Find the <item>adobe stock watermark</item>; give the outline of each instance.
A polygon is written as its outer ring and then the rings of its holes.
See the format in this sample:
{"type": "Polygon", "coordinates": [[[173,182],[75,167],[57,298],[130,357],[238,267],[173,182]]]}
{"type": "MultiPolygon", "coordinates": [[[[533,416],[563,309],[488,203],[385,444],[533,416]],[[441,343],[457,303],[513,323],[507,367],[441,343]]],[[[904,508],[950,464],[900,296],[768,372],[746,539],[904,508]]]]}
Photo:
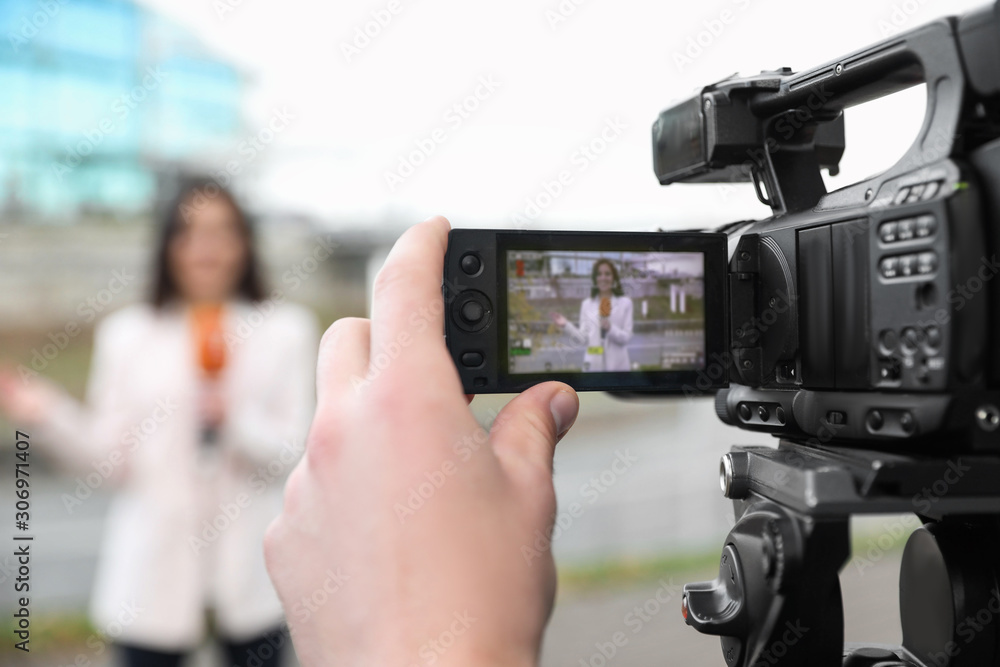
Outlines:
{"type": "Polygon", "coordinates": [[[569,159],[569,166],[560,170],[550,179],[543,180],[538,190],[525,198],[523,207],[509,216],[515,228],[525,229],[532,223],[575,183],[577,176],[585,171],[604,154],[608,149],[630,126],[618,116],[605,119],[604,124],[595,136],[578,146],[569,159]]]}
{"type": "Polygon", "coordinates": [[[321,608],[326,605],[333,596],[338,593],[351,578],[348,574],[344,573],[341,567],[325,570],[326,577],[323,582],[307,596],[303,596],[290,605],[288,610],[290,619],[301,624],[307,623],[313,615],[321,608]]]}
{"type": "MultiPolygon", "coordinates": [[[[791,294],[783,290],[777,290],[774,297],[770,298],[767,307],[760,314],[752,317],[733,330],[738,339],[753,344],[778,322],[779,316],[787,312],[797,299],[797,295],[791,294]]],[[[714,353],[704,368],[699,370],[694,384],[686,384],[681,388],[686,398],[703,398],[721,380],[728,377],[730,368],[738,362],[731,350],[724,353],[714,353]]]]}
{"type": "MultiPolygon", "coordinates": [[[[67,321],[61,329],[47,333],[48,342],[39,347],[32,348],[29,366],[18,364],[17,369],[23,383],[28,383],[31,379],[36,378],[67,348],[72,339],[76,338],[84,329],[76,319],[67,321]]],[[[137,277],[124,267],[119,270],[112,270],[110,278],[103,288],[79,302],[75,310],[85,324],[93,322],[99,314],[105,311],[112,303],[137,277]]]]}
{"type": "Polygon", "coordinates": [[[403,9],[403,2],[399,0],[389,0],[384,7],[370,12],[370,18],[362,24],[355,26],[351,39],[347,41],[341,41],[339,47],[346,62],[350,63],[372,44],[394,20],[403,9]]]}
{"type": "MultiPolygon", "coordinates": [[[[624,615],[622,623],[632,636],[639,634],[664,609],[672,606],[673,601],[682,591],[681,587],[675,584],[672,577],[669,581],[659,580],[659,585],[655,592],[640,605],[636,605],[624,615]]],[[[594,643],[595,651],[585,658],[580,658],[578,663],[579,667],[606,667],[619,654],[620,650],[628,645],[631,637],[625,630],[617,630],[607,640],[594,643]]]]}
{"type": "Polygon", "coordinates": [[[793,623],[788,620],[785,625],[785,631],[772,644],[762,651],[753,663],[753,667],[766,667],[776,665],[780,665],[782,660],[795,645],[809,632],[810,628],[803,625],[800,618],[793,623]]]}
{"type": "MultiPolygon", "coordinates": [[[[284,646],[288,643],[288,636],[290,632],[285,624],[278,628],[280,629],[270,631],[263,636],[264,642],[260,642],[255,649],[247,649],[242,663],[248,667],[261,667],[275,655],[279,654],[284,646]]],[[[328,576],[333,576],[329,570],[327,570],[328,576]]]]}
{"type": "Polygon", "coordinates": [[[430,638],[419,647],[417,653],[421,663],[411,663],[410,667],[416,667],[434,665],[465,635],[477,620],[469,611],[454,612],[448,627],[443,630],[435,637],[430,638]]]}
{"type": "Polygon", "coordinates": [[[437,126],[424,135],[413,140],[414,148],[398,156],[396,169],[384,171],[384,180],[390,192],[394,191],[416,172],[417,168],[424,164],[438,148],[448,140],[451,134],[458,130],[481,106],[485,101],[492,97],[502,84],[492,75],[484,75],[479,77],[476,85],[470,93],[452,104],[443,114],[443,126],[437,126]]]}
{"type": "Polygon", "coordinates": [[[906,514],[882,524],[882,531],[878,536],[867,540],[865,552],[852,555],[851,564],[859,575],[863,575],[866,570],[875,566],[880,562],[895,548],[903,538],[911,534],[913,530],[920,527],[922,521],[914,514],[906,514]]]}
{"type": "Polygon", "coordinates": [[[283,479],[285,473],[297,463],[305,449],[305,441],[285,440],[278,454],[265,465],[261,465],[246,479],[252,493],[240,492],[233,497],[218,504],[218,512],[212,517],[203,521],[200,532],[194,535],[189,535],[187,541],[190,548],[197,555],[214,543],[235,523],[239,520],[245,510],[275,482],[283,479]]]}
{"type": "Polygon", "coordinates": [[[169,75],[161,70],[159,66],[153,67],[146,67],[145,74],[139,84],[115,99],[111,105],[111,114],[99,120],[94,127],[84,131],[82,137],[75,144],[65,146],[64,156],[51,165],[51,171],[60,181],[78,166],[102,144],[106,137],[115,132],[141,104],[147,100],[169,75]]]}
{"type": "Polygon", "coordinates": [[[422,333],[432,326],[440,326],[439,322],[446,308],[463,289],[460,285],[443,280],[446,297],[434,300],[413,310],[410,315],[407,329],[399,332],[395,338],[371,353],[369,365],[364,376],[352,375],[350,381],[355,394],[359,394],[382,374],[414,342],[413,333],[422,333]]]}
{"type": "Polygon", "coordinates": [[[560,0],[557,4],[545,10],[544,16],[550,28],[553,32],[575,15],[578,9],[589,1],[587,0],[560,0]]]}
{"type": "Polygon", "coordinates": [[[689,36],[683,49],[674,51],[672,55],[674,63],[679,73],[692,64],[714,45],[737,19],[740,13],[748,9],[751,5],[753,0],[731,0],[732,7],[728,7],[721,10],[716,17],[703,21],[700,30],[689,36]]]}
{"type": "Polygon", "coordinates": [[[906,29],[913,19],[927,3],[929,0],[903,0],[905,1],[893,4],[889,14],[878,19],[876,23],[876,27],[879,33],[880,37],[885,38],[898,34],[906,29]]]}
{"type": "Polygon", "coordinates": [[[606,493],[639,461],[639,457],[626,450],[615,450],[613,460],[606,468],[579,487],[578,495],[587,502],[573,501],[563,510],[557,511],[553,518],[553,527],[548,535],[539,530],[535,531],[534,542],[522,545],[520,551],[527,564],[531,565],[533,561],[551,550],[552,545],[562,537],[583,515],[588,507],[593,505],[606,493]]]}
{"type": "MultiPolygon", "coordinates": [[[[233,329],[224,333],[224,339],[227,349],[231,351],[246,342],[277,311],[277,307],[287,300],[288,295],[282,288],[274,288],[269,297],[253,304],[249,313],[239,316],[233,329]]],[[[288,293],[294,293],[318,271],[320,266],[332,256],[339,244],[324,236],[320,236],[314,242],[306,256],[295,263],[281,275],[281,282],[289,286],[288,293]]]]}
{"type": "Polygon", "coordinates": [[[926,656],[930,663],[938,667],[943,667],[954,664],[953,658],[957,657],[965,647],[972,643],[978,635],[995,624],[995,618],[1000,612],[1000,589],[994,588],[986,605],[975,613],[958,622],[955,628],[955,635],[962,641],[949,640],[945,645],[942,652],[932,653],[926,656]]]}
{"type": "Polygon", "coordinates": [[[422,481],[409,487],[405,502],[396,502],[393,506],[393,510],[400,524],[404,524],[426,505],[447,482],[458,473],[460,464],[470,461],[474,455],[487,447],[490,432],[494,426],[501,424],[506,419],[498,421],[499,410],[489,409],[486,426],[479,426],[470,434],[466,434],[451,444],[451,450],[454,458],[445,458],[436,468],[424,472],[422,481]]]}
{"type": "Polygon", "coordinates": [[[22,16],[16,30],[9,30],[7,36],[12,51],[16,54],[48,26],[55,17],[59,15],[68,0],[38,0],[37,5],[38,9],[30,14],[22,16]]]}
{"type": "MultiPolygon", "coordinates": [[[[802,129],[812,122],[817,114],[834,96],[826,87],[824,82],[814,89],[803,103],[795,108],[782,113],[774,123],[772,130],[776,136],[788,142],[802,129]]],[[[746,159],[740,166],[740,170],[743,175],[752,178],[755,171],[761,170],[765,167],[769,155],[774,154],[780,147],[779,139],[772,135],[765,137],[763,145],[746,151],[746,159]]],[[[738,185],[731,183],[720,183],[717,187],[721,200],[725,201],[738,185]]]]}
{"type": "Polygon", "coordinates": [[[118,445],[103,459],[91,462],[92,472],[83,477],[75,477],[76,486],[72,494],[62,493],[61,499],[65,509],[71,515],[120,468],[124,465],[129,455],[133,453],[155,433],[159,430],[160,426],[171,418],[180,405],[169,397],[158,399],[147,417],[134,424],[120,436],[118,445]]]}
{"type": "Polygon", "coordinates": [[[947,461],[947,467],[940,477],[912,497],[911,502],[914,513],[905,515],[883,525],[883,532],[876,538],[868,540],[867,549],[863,554],[855,554],[850,561],[859,574],[879,563],[891,550],[897,546],[900,540],[922,525],[918,515],[928,515],[942,498],[972,470],[972,466],[964,462],[962,458],[947,461]]]}
{"type": "Polygon", "coordinates": [[[923,487],[920,492],[913,497],[912,501],[916,512],[923,515],[928,515],[938,501],[946,495],[953,486],[959,483],[966,473],[972,470],[972,466],[964,463],[962,458],[948,461],[948,467],[939,479],[935,480],[930,486],[923,487]]]}
{"type": "Polygon", "coordinates": [[[230,14],[243,6],[245,0],[213,0],[213,9],[217,18],[220,22],[226,18],[228,14],[230,14]]]}
{"type": "MultiPolygon", "coordinates": [[[[66,667],[88,667],[103,661],[96,661],[92,662],[90,656],[98,658],[113,650],[114,645],[128,627],[132,625],[146,609],[144,607],[140,607],[133,601],[121,602],[119,611],[114,618],[86,638],[85,644],[90,651],[77,653],[72,662],[66,663],[66,667]]],[[[62,663],[57,664],[62,667],[62,663]]]]}
{"type": "Polygon", "coordinates": [[[264,637],[266,644],[260,643],[255,650],[247,649],[244,663],[249,667],[260,667],[269,659],[280,652],[287,642],[289,637],[294,637],[300,624],[308,623],[314,614],[327,604],[351,580],[351,576],[339,567],[325,569],[323,582],[310,593],[288,603],[286,618],[277,629],[267,633],[264,637]]]}
{"type": "Polygon", "coordinates": [[[238,159],[229,159],[222,168],[211,172],[209,183],[189,200],[182,203],[179,210],[184,221],[189,222],[191,214],[201,210],[221,194],[222,189],[229,186],[235,176],[240,175],[245,167],[255,161],[292,123],[297,118],[285,107],[273,109],[267,120],[257,132],[245,136],[235,147],[238,159]]]}
{"type": "Polygon", "coordinates": [[[935,312],[933,318],[921,321],[917,324],[923,329],[936,324],[944,325],[950,322],[954,313],[962,311],[988,284],[1000,271],[1000,262],[995,254],[990,257],[981,257],[977,269],[963,281],[955,285],[946,295],[946,301],[949,307],[938,308],[935,312]]]}

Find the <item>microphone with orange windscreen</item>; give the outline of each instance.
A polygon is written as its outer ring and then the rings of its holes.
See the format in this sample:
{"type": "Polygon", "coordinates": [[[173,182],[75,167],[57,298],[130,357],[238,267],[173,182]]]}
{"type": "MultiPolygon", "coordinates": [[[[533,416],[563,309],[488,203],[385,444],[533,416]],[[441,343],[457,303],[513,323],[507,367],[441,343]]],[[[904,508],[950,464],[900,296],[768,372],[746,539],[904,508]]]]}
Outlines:
{"type": "MultiPolygon", "coordinates": [[[[192,319],[194,330],[196,355],[198,364],[206,381],[212,391],[217,391],[219,378],[227,362],[223,326],[223,309],[221,304],[196,306],[192,308],[192,319]]],[[[202,428],[203,443],[212,445],[218,438],[218,424],[204,424],[202,428]]]]}
{"type": "Polygon", "coordinates": [[[603,325],[610,317],[611,313],[612,303],[610,297],[601,297],[599,308],[599,313],[601,320],[602,327],[601,328],[601,334],[602,338],[605,338],[607,334],[607,330],[603,325]]]}

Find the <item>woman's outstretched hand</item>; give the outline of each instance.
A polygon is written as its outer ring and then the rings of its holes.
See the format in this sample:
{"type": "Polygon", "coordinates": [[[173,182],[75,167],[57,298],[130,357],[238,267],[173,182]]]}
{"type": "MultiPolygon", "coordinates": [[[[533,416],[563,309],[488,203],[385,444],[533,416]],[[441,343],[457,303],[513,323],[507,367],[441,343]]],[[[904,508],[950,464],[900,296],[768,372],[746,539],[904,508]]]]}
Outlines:
{"type": "Polygon", "coordinates": [[[551,312],[550,317],[557,327],[561,329],[565,327],[568,321],[566,317],[559,313],[555,312],[551,312]]]}
{"type": "Polygon", "coordinates": [[[323,336],[317,370],[318,405],[303,458],[287,482],[284,511],[269,529],[264,545],[269,572],[285,607],[297,653],[305,667],[333,665],[395,667],[423,665],[515,666],[536,664],[543,631],[552,607],[556,583],[554,563],[548,548],[555,510],[552,468],[554,446],[576,419],[579,402],[571,387],[553,382],[537,385],[508,403],[487,433],[472,415],[442,335],[444,306],[440,287],[449,223],[440,216],[413,227],[397,242],[375,282],[372,320],[349,318],[337,321],[323,336]]]}
{"type": "Polygon", "coordinates": [[[33,425],[42,422],[58,400],[60,390],[41,378],[23,379],[18,373],[8,368],[0,368],[0,411],[17,424],[33,425]]]}

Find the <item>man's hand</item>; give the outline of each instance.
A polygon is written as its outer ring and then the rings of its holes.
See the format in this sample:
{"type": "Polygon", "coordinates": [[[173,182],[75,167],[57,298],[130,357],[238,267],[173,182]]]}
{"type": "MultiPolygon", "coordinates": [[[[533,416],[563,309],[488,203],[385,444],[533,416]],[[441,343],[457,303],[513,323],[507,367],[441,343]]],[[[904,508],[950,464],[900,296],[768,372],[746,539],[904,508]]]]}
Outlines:
{"type": "Polygon", "coordinates": [[[543,630],[552,608],[556,580],[552,554],[536,545],[547,544],[555,511],[552,465],[554,446],[574,422],[580,404],[572,388],[555,382],[538,385],[514,398],[497,417],[487,435],[473,417],[443,338],[444,305],[440,288],[449,224],[440,216],[409,229],[395,245],[375,282],[372,320],[349,318],[337,321],[322,338],[317,374],[318,404],[303,459],[288,479],[283,514],[270,526],[264,545],[269,570],[284,605],[299,660],[307,667],[515,666],[536,664],[543,630]]]}

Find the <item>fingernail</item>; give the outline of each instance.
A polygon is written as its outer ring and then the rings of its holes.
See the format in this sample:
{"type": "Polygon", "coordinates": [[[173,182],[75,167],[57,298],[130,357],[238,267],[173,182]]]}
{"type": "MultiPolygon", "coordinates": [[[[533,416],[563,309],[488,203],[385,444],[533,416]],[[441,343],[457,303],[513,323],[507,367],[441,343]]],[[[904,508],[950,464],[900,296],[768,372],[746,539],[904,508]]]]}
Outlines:
{"type": "Polygon", "coordinates": [[[554,395],[550,402],[550,409],[553,415],[556,429],[557,437],[561,437],[568,431],[575,421],[579,408],[579,402],[575,393],[565,390],[561,390],[554,395]]]}

